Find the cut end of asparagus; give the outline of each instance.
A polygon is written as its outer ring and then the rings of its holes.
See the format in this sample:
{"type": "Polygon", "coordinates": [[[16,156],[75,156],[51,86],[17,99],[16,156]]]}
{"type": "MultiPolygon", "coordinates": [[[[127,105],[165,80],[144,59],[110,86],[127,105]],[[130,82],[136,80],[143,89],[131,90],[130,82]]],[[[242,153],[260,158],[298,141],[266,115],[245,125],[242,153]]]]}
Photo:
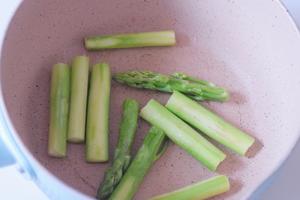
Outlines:
{"type": "Polygon", "coordinates": [[[61,68],[66,69],[67,68],[68,69],[69,68],[68,64],[66,64],[61,62],[59,63],[58,63],[53,66],[53,70],[57,70],[57,68],[61,68]]]}
{"type": "Polygon", "coordinates": [[[78,144],[83,143],[85,141],[84,138],[80,137],[76,138],[78,137],[68,137],[67,141],[71,143],[75,143],[78,144]]]}
{"type": "Polygon", "coordinates": [[[108,162],[109,159],[107,155],[107,157],[103,156],[102,158],[98,159],[97,159],[93,157],[87,157],[86,155],[86,162],[91,163],[103,163],[108,162]]]}
{"type": "Polygon", "coordinates": [[[86,55],[77,55],[79,56],[75,56],[72,61],[72,63],[77,62],[81,62],[88,63],[89,61],[89,57],[86,55]]]}
{"type": "Polygon", "coordinates": [[[256,145],[254,145],[256,141],[255,138],[251,137],[249,140],[249,141],[247,145],[245,145],[245,149],[240,153],[240,155],[248,157],[248,155],[247,155],[251,150],[250,149],[255,146],[256,145]]]}
{"type": "Polygon", "coordinates": [[[215,165],[208,167],[211,171],[217,171],[218,167],[222,164],[225,159],[226,159],[227,155],[224,153],[218,161],[216,161],[215,165]]]}
{"type": "Polygon", "coordinates": [[[136,33],[123,34],[113,35],[108,35],[98,36],[86,37],[84,40],[84,45],[86,49],[91,50],[113,49],[116,48],[130,48],[143,47],[166,46],[172,46],[176,44],[175,33],[175,32],[171,30],[169,31],[150,32],[136,33]]]}
{"type": "Polygon", "coordinates": [[[54,150],[56,149],[49,148],[48,151],[48,155],[52,157],[61,158],[67,157],[66,156],[66,152],[58,151],[54,150]]]}
{"type": "Polygon", "coordinates": [[[230,185],[229,181],[227,177],[223,175],[221,175],[206,180],[201,182],[196,183],[185,187],[174,191],[172,192],[161,195],[154,197],[153,197],[149,200],[171,200],[175,199],[177,200],[198,199],[206,199],[223,193],[229,191],[230,187],[230,185]]]}

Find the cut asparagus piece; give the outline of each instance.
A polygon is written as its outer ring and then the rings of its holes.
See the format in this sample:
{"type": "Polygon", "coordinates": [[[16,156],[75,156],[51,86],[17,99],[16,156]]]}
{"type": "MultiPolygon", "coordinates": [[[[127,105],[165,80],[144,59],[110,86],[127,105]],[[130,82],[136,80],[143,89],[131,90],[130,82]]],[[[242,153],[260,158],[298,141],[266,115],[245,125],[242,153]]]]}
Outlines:
{"type": "Polygon", "coordinates": [[[101,185],[98,190],[97,197],[99,199],[106,199],[110,196],[114,189],[120,181],[122,177],[126,171],[130,163],[131,158],[130,153],[131,147],[133,143],[136,131],[138,118],[139,106],[138,102],[132,99],[126,99],[123,103],[123,112],[122,119],[119,132],[119,138],[117,146],[114,153],[114,158],[112,166],[106,171],[104,179],[101,185]]]}
{"type": "Polygon", "coordinates": [[[86,143],[86,160],[89,162],[104,162],[108,160],[108,145],[109,118],[110,86],[111,78],[109,65],[104,63],[94,65],[91,74],[91,78],[89,91],[88,108],[87,118],[86,143]]]}
{"type": "Polygon", "coordinates": [[[165,149],[167,140],[163,131],[153,126],[149,131],[144,140],[142,145],[138,151],[134,159],[127,170],[120,182],[115,189],[111,195],[110,200],[131,200],[134,196],[139,187],[150,168],[154,163],[163,153],[165,149]]]}
{"type": "Polygon", "coordinates": [[[127,71],[129,72],[118,73],[113,76],[114,80],[120,83],[125,84],[132,87],[156,90],[164,92],[173,92],[174,90],[179,91],[198,101],[208,100],[213,101],[227,101],[229,98],[229,93],[224,89],[216,86],[212,83],[204,80],[194,78],[182,73],[175,73],[171,75],[166,75],[148,71],[127,71]]]}
{"type": "Polygon", "coordinates": [[[140,116],[151,124],[163,130],[166,135],[176,144],[182,148],[198,160],[209,169],[214,171],[221,162],[225,159],[226,155],[203,137],[188,125],[167,109],[156,101],[152,99],[147,104],[141,111],[140,116]]]}
{"type": "Polygon", "coordinates": [[[176,41],[175,36],[175,32],[171,30],[169,31],[150,32],[136,33],[124,34],[112,35],[94,36],[85,38],[84,42],[85,44],[85,48],[88,50],[100,50],[104,49],[125,48],[144,47],[167,46],[171,46],[175,45],[176,41]]]}
{"type": "Polygon", "coordinates": [[[53,66],[52,73],[51,83],[50,102],[50,115],[48,149],[48,155],[56,157],[65,157],[67,150],[67,134],[68,122],[69,106],[70,84],[70,69],[68,65],[61,63],[59,63],[53,66]]]}
{"type": "Polygon", "coordinates": [[[201,182],[196,183],[185,187],[175,191],[161,195],[152,198],[149,200],[193,200],[198,199],[196,200],[206,199],[223,193],[228,191],[230,189],[230,185],[229,181],[227,177],[223,175],[220,175],[201,182]]]}
{"type": "Polygon", "coordinates": [[[179,117],[190,124],[194,127],[200,130],[207,135],[230,149],[241,155],[245,155],[247,151],[252,145],[255,141],[255,139],[249,135],[237,128],[227,122],[209,110],[179,92],[175,91],[170,98],[166,105],[167,108],[179,117]]]}
{"type": "Polygon", "coordinates": [[[79,143],[85,141],[85,131],[86,115],[87,95],[88,87],[89,65],[89,58],[85,56],[78,56],[73,59],[71,71],[71,81],[70,112],[69,116],[68,139],[69,142],[79,143]]]}

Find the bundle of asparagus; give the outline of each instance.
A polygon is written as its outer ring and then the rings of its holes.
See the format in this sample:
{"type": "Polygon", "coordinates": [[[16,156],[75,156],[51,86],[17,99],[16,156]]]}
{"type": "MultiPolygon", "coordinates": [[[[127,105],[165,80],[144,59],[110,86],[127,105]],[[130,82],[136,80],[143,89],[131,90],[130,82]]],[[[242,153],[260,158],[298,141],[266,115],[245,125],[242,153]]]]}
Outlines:
{"type": "Polygon", "coordinates": [[[84,141],[86,135],[86,159],[90,162],[102,162],[108,160],[108,123],[109,109],[110,81],[111,79],[109,66],[104,63],[98,64],[93,67],[88,100],[88,108],[86,110],[88,89],[89,63],[89,58],[85,56],[76,56],[73,60],[71,69],[67,64],[58,63],[53,67],[51,83],[50,106],[49,140],[48,145],[48,155],[55,157],[65,157],[67,149],[67,141],[79,143],[84,141]],[[87,121],[85,120],[87,112],[87,121]]]}
{"type": "MultiPolygon", "coordinates": [[[[166,149],[168,138],[190,154],[210,170],[216,170],[219,164],[225,159],[226,155],[195,130],[195,128],[220,143],[241,155],[245,155],[248,150],[255,142],[254,138],[230,124],[220,117],[194,101],[218,101],[223,102],[229,100],[229,93],[224,89],[208,81],[189,76],[182,73],[175,73],[167,75],[149,71],[130,71],[114,74],[113,79],[120,83],[133,87],[173,93],[165,106],[152,99],[147,104],[140,112],[141,117],[148,121],[152,126],[145,138],[142,145],[131,163],[131,148],[136,132],[139,108],[138,102],[132,99],[126,99],[123,103],[123,113],[119,133],[119,138],[112,163],[105,173],[105,176],[97,192],[97,199],[126,200],[132,199],[150,168],[166,149]]],[[[91,74],[90,86],[88,89],[89,73],[89,58],[85,56],[78,56],[73,59],[71,70],[66,64],[59,63],[55,65],[52,72],[50,102],[50,120],[48,154],[55,157],[66,157],[67,141],[79,143],[86,141],[86,161],[91,162],[104,162],[108,161],[110,83],[111,79],[110,68],[105,62],[93,66],[91,74]]],[[[98,36],[85,38],[85,47],[89,50],[158,46],[170,46],[176,43],[174,30],[154,32],[98,36]]],[[[229,182],[227,176],[217,176],[215,177],[183,188],[173,192],[151,198],[151,200],[169,200],[204,199],[220,194],[229,190],[229,182]]]]}

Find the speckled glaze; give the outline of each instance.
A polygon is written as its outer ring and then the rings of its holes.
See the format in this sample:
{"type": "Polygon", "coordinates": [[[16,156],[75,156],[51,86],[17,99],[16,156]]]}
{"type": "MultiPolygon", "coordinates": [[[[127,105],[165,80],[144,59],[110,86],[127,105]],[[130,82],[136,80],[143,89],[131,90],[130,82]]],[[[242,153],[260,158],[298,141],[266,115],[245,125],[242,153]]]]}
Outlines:
{"type": "MultiPolygon", "coordinates": [[[[10,25],[4,43],[1,64],[1,82],[6,105],[13,123],[24,144],[39,162],[62,181],[87,195],[94,196],[98,185],[108,164],[89,164],[84,161],[84,145],[69,144],[67,159],[50,158],[47,154],[48,122],[50,75],[51,67],[58,62],[70,62],[73,56],[83,54],[90,56],[92,63],[103,61],[109,62],[113,73],[133,69],[158,71],[164,73],[179,71],[210,80],[228,89],[233,95],[228,103],[203,103],[226,119],[256,137],[258,141],[249,154],[249,158],[241,157],[220,146],[228,156],[216,173],[210,172],[175,145],[171,145],[163,156],[151,169],[135,198],[142,200],[154,195],[168,192],[191,183],[205,179],[218,173],[228,175],[231,180],[232,189],[226,194],[220,196],[215,199],[243,199],[248,197],[279,165],[286,157],[298,138],[300,129],[299,117],[300,113],[299,101],[300,97],[300,37],[290,18],[278,1],[262,0],[245,1],[193,0],[182,1],[154,0],[116,0],[108,1],[91,0],[87,1],[69,0],[62,1],[58,0],[44,1],[26,0],[20,6],[10,25]],[[91,35],[162,30],[175,29],[177,37],[177,46],[169,48],[150,48],[88,52],[83,47],[82,38],[91,35]]],[[[110,153],[111,157],[117,141],[122,101],[127,97],[137,98],[142,107],[151,97],[165,103],[169,95],[156,92],[132,89],[112,82],[110,121],[110,153]]],[[[140,146],[149,126],[141,119],[133,152],[140,146]]]]}

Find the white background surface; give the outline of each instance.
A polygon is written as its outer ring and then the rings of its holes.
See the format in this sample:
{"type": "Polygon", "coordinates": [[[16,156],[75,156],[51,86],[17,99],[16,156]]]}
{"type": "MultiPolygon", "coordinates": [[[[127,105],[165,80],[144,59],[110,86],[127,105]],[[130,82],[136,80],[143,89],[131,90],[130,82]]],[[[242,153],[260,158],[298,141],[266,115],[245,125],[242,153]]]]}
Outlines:
{"type": "MultiPolygon", "coordinates": [[[[276,177],[272,184],[258,199],[267,200],[271,199],[274,200],[281,200],[283,199],[296,200],[300,199],[300,189],[299,185],[300,175],[299,171],[300,165],[300,141],[291,155],[285,163],[278,172],[276,177]]],[[[1,199],[8,199],[12,200],[21,199],[46,200],[48,199],[31,181],[24,179],[21,174],[17,172],[14,166],[12,167],[7,167],[0,169],[0,191],[1,199]]],[[[293,16],[299,27],[300,27],[300,0],[282,0],[285,4],[289,11],[293,16]]],[[[1,0],[1,5],[0,12],[5,11],[10,12],[7,10],[5,10],[5,0],[1,0]]],[[[299,54],[300,57],[300,51],[299,54]]]]}

